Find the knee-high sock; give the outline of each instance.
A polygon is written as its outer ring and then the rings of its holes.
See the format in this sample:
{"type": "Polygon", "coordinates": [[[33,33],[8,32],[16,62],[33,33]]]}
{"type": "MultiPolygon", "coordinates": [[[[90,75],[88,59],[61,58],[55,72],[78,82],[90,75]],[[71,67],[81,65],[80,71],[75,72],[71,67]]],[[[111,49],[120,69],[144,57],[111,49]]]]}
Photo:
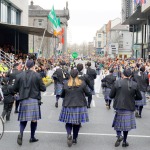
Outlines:
{"type": "Polygon", "coordinates": [[[23,133],[25,128],[27,124],[27,121],[21,121],[20,124],[20,133],[23,137],[23,133]]]}
{"type": "Polygon", "coordinates": [[[139,114],[141,117],[143,106],[139,106],[139,114]]]}
{"type": "Polygon", "coordinates": [[[111,103],[112,100],[109,99],[108,104],[110,107],[111,103]]]}
{"type": "Polygon", "coordinates": [[[90,105],[92,100],[92,95],[88,96],[88,105],[90,105]]]}
{"type": "Polygon", "coordinates": [[[139,106],[135,105],[135,110],[138,111],[139,110],[139,106]]]}
{"type": "Polygon", "coordinates": [[[57,103],[60,97],[59,95],[56,95],[56,101],[57,103]]]}
{"type": "Polygon", "coordinates": [[[31,139],[36,138],[34,137],[37,126],[37,122],[32,122],[31,120],[31,127],[30,125],[31,129],[31,139]]]}
{"type": "Polygon", "coordinates": [[[123,136],[121,134],[121,131],[116,131],[117,137],[123,136]]]}
{"type": "Polygon", "coordinates": [[[105,99],[106,104],[108,104],[108,99],[105,99]]]}
{"type": "Polygon", "coordinates": [[[66,123],[66,130],[68,135],[71,135],[72,129],[72,124],[68,123],[66,123]]]}
{"type": "Polygon", "coordinates": [[[124,138],[123,142],[126,142],[128,134],[128,131],[123,131],[124,138]]]}
{"type": "Polygon", "coordinates": [[[17,101],[16,99],[15,106],[15,111],[18,111],[19,103],[18,99],[17,101]]]}
{"type": "Polygon", "coordinates": [[[80,127],[80,125],[73,125],[73,139],[77,139],[80,127]]]}

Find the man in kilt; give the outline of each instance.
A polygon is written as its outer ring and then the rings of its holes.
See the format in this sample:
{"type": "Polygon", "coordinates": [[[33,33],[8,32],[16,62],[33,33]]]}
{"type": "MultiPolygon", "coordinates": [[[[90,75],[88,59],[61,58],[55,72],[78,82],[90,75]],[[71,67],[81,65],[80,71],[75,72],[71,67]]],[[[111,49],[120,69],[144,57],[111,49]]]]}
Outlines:
{"type": "Polygon", "coordinates": [[[89,120],[87,109],[87,102],[85,96],[89,96],[90,95],[90,91],[88,90],[86,85],[85,82],[78,77],[78,73],[77,69],[72,69],[70,73],[70,78],[67,83],[64,84],[64,87],[62,93],[62,98],[64,98],[62,106],[63,106],[60,114],[59,121],[66,123],[67,139],[67,143],[70,148],[72,145],[77,143],[78,133],[80,128],[80,124],[83,123],[88,122],[89,120]],[[72,141],[72,136],[71,134],[73,128],[73,139],[72,141]]]}
{"type": "Polygon", "coordinates": [[[142,114],[143,106],[146,105],[146,95],[145,95],[147,90],[148,84],[149,86],[149,81],[148,76],[145,72],[145,68],[143,65],[140,69],[139,73],[135,74],[133,80],[137,82],[138,86],[142,96],[142,100],[139,101],[135,101],[136,109],[135,115],[137,118],[141,118],[143,116],[141,116],[142,114]]]}
{"type": "Polygon", "coordinates": [[[88,106],[86,107],[91,108],[90,106],[92,101],[92,95],[96,94],[95,93],[94,88],[94,80],[96,79],[97,75],[96,71],[95,70],[91,68],[91,62],[87,62],[86,66],[87,64],[87,70],[86,74],[88,77],[89,78],[91,87],[88,87],[90,91],[92,94],[88,96],[88,106]]]}
{"type": "Polygon", "coordinates": [[[130,145],[129,144],[127,141],[127,137],[128,133],[131,129],[135,129],[136,127],[134,112],[135,110],[135,100],[139,100],[143,98],[142,97],[140,91],[139,91],[137,83],[131,80],[130,78],[132,74],[131,70],[129,69],[125,69],[123,73],[124,76],[122,80],[117,80],[112,88],[109,96],[110,98],[114,98],[114,102],[113,106],[116,111],[112,127],[116,130],[117,136],[117,140],[115,144],[115,147],[118,147],[122,141],[123,139],[122,147],[126,147],[130,145]],[[123,137],[122,134],[122,130],[123,132],[123,137]]]}
{"type": "Polygon", "coordinates": [[[37,120],[41,119],[41,113],[40,109],[41,99],[41,90],[42,92],[46,91],[46,88],[39,73],[35,72],[35,65],[33,60],[28,60],[26,64],[27,70],[17,75],[16,78],[14,85],[14,91],[19,93],[20,108],[19,109],[18,121],[20,121],[20,132],[18,136],[17,143],[20,145],[22,145],[23,133],[28,121],[31,121],[30,128],[31,126],[31,136],[29,141],[30,143],[39,141],[34,137],[37,126],[37,120]]]}
{"type": "Polygon", "coordinates": [[[53,74],[52,76],[54,80],[54,88],[55,92],[54,93],[56,96],[56,100],[55,107],[58,108],[58,102],[60,97],[62,93],[63,84],[68,80],[69,76],[69,74],[67,70],[66,71],[64,67],[65,63],[61,63],[61,66],[58,68],[56,70],[53,74]]]}
{"type": "Polygon", "coordinates": [[[111,89],[113,85],[116,80],[116,78],[117,77],[113,76],[114,69],[111,68],[109,71],[110,74],[109,75],[105,75],[107,76],[101,80],[102,84],[103,91],[104,97],[106,104],[106,106],[109,110],[111,108],[111,104],[112,100],[109,96],[111,89]]]}

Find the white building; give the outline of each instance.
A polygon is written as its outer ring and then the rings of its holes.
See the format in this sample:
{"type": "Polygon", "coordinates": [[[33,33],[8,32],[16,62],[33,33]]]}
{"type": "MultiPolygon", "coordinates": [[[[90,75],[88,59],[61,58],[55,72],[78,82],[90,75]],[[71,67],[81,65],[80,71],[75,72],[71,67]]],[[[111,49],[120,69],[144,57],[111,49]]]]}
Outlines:
{"type": "Polygon", "coordinates": [[[109,55],[114,58],[114,57],[118,56],[117,57],[125,59],[123,58],[126,58],[131,57],[132,53],[132,34],[133,33],[129,32],[129,27],[126,25],[121,25],[121,23],[119,23],[119,24],[113,27],[110,31],[110,44],[109,55]]]}
{"type": "Polygon", "coordinates": [[[0,0],[0,22],[4,23],[15,24],[27,26],[28,24],[28,0],[8,0],[10,1],[6,0],[0,0]]]}
{"type": "Polygon", "coordinates": [[[104,25],[101,29],[96,32],[96,40],[95,38],[96,43],[95,48],[96,46],[96,53],[102,55],[104,55],[106,46],[106,25],[104,25]]]}

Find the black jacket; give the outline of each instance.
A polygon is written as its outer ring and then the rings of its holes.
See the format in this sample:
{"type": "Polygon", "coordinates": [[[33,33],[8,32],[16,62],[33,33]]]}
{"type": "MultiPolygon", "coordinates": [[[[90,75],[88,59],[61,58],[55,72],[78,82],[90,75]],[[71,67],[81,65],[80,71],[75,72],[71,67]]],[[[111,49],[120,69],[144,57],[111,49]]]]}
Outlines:
{"type": "Polygon", "coordinates": [[[111,89],[116,79],[115,75],[114,77],[113,74],[110,74],[108,75],[103,79],[100,81],[105,82],[106,86],[106,87],[111,89]]]}
{"type": "Polygon", "coordinates": [[[109,96],[110,98],[114,98],[114,102],[113,106],[117,111],[117,109],[133,111],[135,110],[135,100],[141,100],[142,98],[141,94],[138,88],[137,83],[129,79],[123,79],[121,80],[117,80],[112,88],[109,96]]]}
{"type": "Polygon", "coordinates": [[[55,82],[63,84],[63,83],[64,80],[68,80],[69,78],[69,74],[66,70],[60,68],[56,69],[56,70],[53,74],[52,76],[55,82]]]}
{"type": "Polygon", "coordinates": [[[85,74],[87,74],[90,81],[90,83],[93,87],[94,89],[94,78],[95,80],[97,75],[95,70],[90,68],[89,66],[87,69],[87,73],[85,74]]]}
{"type": "Polygon", "coordinates": [[[8,84],[2,86],[2,90],[4,98],[4,103],[10,103],[14,102],[14,93],[13,89],[11,85],[6,85],[8,84]]]}
{"type": "Polygon", "coordinates": [[[15,80],[17,75],[21,73],[23,71],[19,71],[18,69],[13,69],[9,71],[7,75],[7,76],[9,79],[9,83],[10,85],[14,84],[15,80]]]}
{"type": "Polygon", "coordinates": [[[89,96],[90,94],[89,90],[88,90],[86,85],[84,81],[83,81],[81,85],[78,87],[69,87],[67,82],[66,84],[65,82],[61,97],[64,98],[63,102],[62,106],[63,104],[63,107],[82,107],[87,106],[87,102],[85,96],[89,96]]]}
{"type": "Polygon", "coordinates": [[[79,79],[80,79],[85,82],[88,87],[92,90],[94,90],[94,88],[91,84],[87,74],[82,74],[84,73],[80,72],[78,74],[79,79]]]}
{"type": "Polygon", "coordinates": [[[147,91],[147,86],[148,88],[149,82],[148,75],[142,72],[140,72],[140,76],[137,74],[134,75],[133,80],[137,82],[138,86],[140,91],[145,92],[147,91]]]}
{"type": "Polygon", "coordinates": [[[15,92],[19,92],[19,99],[22,100],[30,98],[41,100],[41,95],[40,91],[44,92],[45,90],[46,92],[46,88],[39,73],[29,70],[28,71],[24,71],[18,75],[17,74],[16,79],[13,87],[15,92]]]}

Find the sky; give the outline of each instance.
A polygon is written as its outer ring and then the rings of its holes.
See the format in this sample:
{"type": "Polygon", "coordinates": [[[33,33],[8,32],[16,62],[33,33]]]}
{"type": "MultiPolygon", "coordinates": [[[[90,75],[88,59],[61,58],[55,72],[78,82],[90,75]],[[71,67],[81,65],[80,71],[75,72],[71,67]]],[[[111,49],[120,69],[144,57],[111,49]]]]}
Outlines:
{"type": "MultiPolygon", "coordinates": [[[[97,30],[99,30],[104,24],[108,23],[109,20],[113,20],[118,17],[121,18],[121,0],[33,0],[33,1],[35,5],[40,5],[42,8],[47,9],[51,9],[53,5],[55,10],[59,9],[63,10],[66,5],[66,1],[68,1],[68,6],[70,15],[70,19],[68,22],[68,42],[72,44],[76,43],[80,44],[84,42],[92,42],[97,30]]],[[[30,2],[32,0],[29,0],[29,4],[30,2]]]]}

